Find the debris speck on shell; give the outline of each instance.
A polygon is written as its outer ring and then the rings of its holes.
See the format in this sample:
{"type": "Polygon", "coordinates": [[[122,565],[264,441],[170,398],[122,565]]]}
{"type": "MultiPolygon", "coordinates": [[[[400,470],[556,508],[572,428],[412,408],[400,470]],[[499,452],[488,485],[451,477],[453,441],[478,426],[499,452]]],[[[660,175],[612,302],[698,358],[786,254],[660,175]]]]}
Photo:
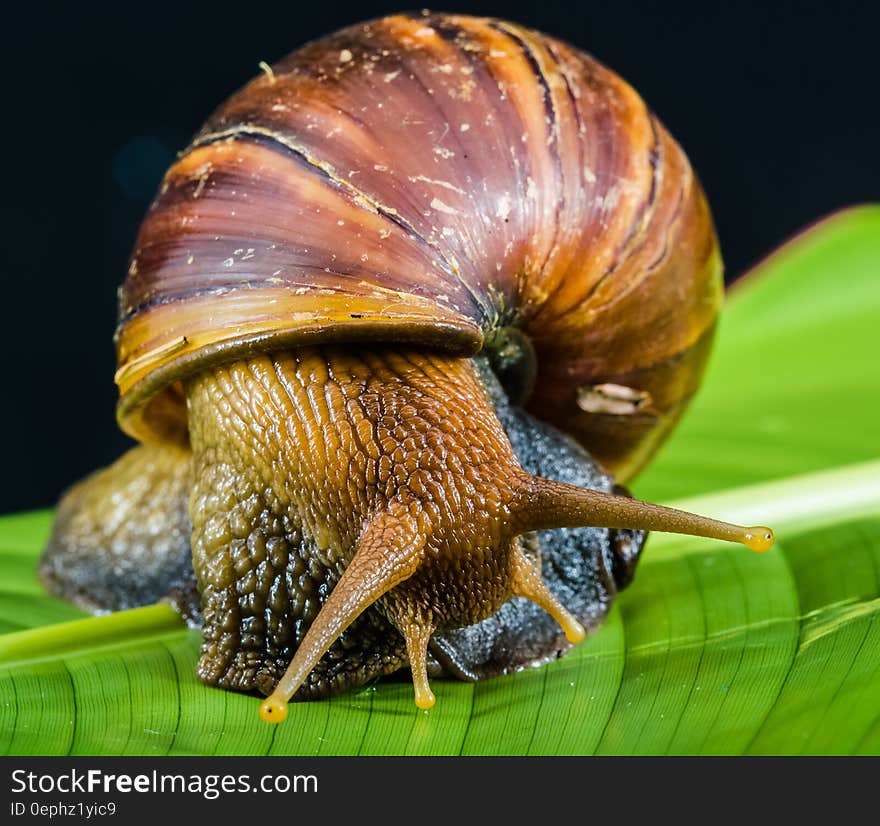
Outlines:
{"type": "Polygon", "coordinates": [[[446,214],[453,215],[458,214],[458,210],[446,204],[435,197],[431,202],[430,205],[433,209],[446,214]]]}
{"type": "Polygon", "coordinates": [[[274,84],[276,81],[276,77],[271,67],[268,63],[264,61],[260,61],[258,65],[261,70],[265,75],[269,81],[269,82],[274,84]]]}

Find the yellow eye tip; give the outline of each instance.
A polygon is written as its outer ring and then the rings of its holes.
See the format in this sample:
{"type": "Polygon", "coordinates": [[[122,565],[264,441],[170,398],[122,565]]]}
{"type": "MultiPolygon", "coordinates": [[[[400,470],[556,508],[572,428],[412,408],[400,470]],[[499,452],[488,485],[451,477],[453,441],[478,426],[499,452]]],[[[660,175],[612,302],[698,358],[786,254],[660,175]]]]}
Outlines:
{"type": "Polygon", "coordinates": [[[427,710],[431,708],[435,705],[436,700],[435,696],[430,689],[420,690],[417,688],[415,695],[415,705],[421,710],[427,710]]]}
{"type": "Polygon", "coordinates": [[[260,715],[263,720],[269,723],[281,723],[286,719],[288,711],[288,706],[287,701],[271,696],[260,705],[260,715]]]}
{"type": "Polygon", "coordinates": [[[763,526],[757,526],[748,528],[744,535],[743,543],[754,552],[761,553],[768,551],[774,543],[774,534],[771,529],[763,526]]]}
{"type": "Polygon", "coordinates": [[[586,631],[583,625],[572,617],[570,623],[564,627],[565,635],[568,641],[572,644],[578,644],[584,641],[587,635],[586,631]]]}

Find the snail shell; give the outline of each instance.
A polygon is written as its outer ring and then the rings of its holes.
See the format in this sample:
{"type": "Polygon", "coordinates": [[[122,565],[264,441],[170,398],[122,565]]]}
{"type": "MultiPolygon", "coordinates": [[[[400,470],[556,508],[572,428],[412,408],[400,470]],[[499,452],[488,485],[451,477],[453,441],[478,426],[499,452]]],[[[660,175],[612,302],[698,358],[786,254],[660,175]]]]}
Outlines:
{"type": "Polygon", "coordinates": [[[707,356],[723,287],[718,247],[706,200],[683,152],[627,84],[595,60],[548,36],[495,19],[424,13],[389,17],[349,28],[300,49],[265,71],[217,110],[168,172],[140,231],[121,295],[117,335],[120,424],[144,444],[65,496],[40,569],[47,586],[84,604],[118,608],[165,594],[202,618],[203,645],[196,674],[211,685],[268,693],[260,714],[271,723],[285,719],[288,700],[347,690],[408,664],[419,708],[434,705],[428,671],[479,679],[556,658],[601,623],[616,592],[630,581],[647,529],[722,538],[765,551],[774,539],[766,527],[741,527],[630,499],[605,471],[627,480],[647,461],[696,389],[707,356]]]}
{"type": "Polygon", "coordinates": [[[502,20],[452,15],[393,16],[348,28],[301,48],[263,72],[219,108],[168,172],[141,230],[121,294],[118,349],[119,421],[127,433],[148,444],[186,441],[186,412],[181,380],[208,365],[260,351],[324,342],[390,342],[471,355],[483,349],[535,366],[521,387],[530,413],[572,435],[620,479],[629,479],[642,467],[676,421],[698,385],[707,355],[722,291],[720,255],[706,199],[683,152],[630,86],[598,61],[553,38],[502,20]]]}

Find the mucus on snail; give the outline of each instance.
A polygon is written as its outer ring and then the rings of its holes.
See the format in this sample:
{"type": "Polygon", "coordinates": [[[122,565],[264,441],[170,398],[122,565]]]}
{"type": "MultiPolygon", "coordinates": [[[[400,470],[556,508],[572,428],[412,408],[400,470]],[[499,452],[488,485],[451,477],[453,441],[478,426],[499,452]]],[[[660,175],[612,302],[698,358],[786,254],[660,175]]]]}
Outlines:
{"type": "Polygon", "coordinates": [[[685,155],[631,87],[593,58],[549,36],[497,19],[426,13],[392,16],[348,28],[302,47],[263,72],[219,108],[169,170],[141,227],[120,297],[117,345],[120,426],[142,444],[65,493],[40,567],[50,590],[91,609],[118,609],[168,598],[203,628],[197,675],[208,684],[269,695],[260,708],[264,720],[283,720],[289,698],[306,699],[352,689],[408,665],[420,709],[434,704],[430,675],[480,679],[556,658],[601,624],[617,591],[629,582],[648,529],[723,538],[763,551],[773,543],[770,529],[740,527],[634,500],[612,480],[628,481],[644,466],[683,412],[703,374],[722,294],[721,261],[709,207],[685,155]]]}

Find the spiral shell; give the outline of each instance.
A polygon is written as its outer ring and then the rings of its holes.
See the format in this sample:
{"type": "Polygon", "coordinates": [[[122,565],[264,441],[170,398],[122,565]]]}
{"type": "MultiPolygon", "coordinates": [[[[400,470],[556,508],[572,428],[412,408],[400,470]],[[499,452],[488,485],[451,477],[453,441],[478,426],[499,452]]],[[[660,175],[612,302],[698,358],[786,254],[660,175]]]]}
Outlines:
{"type": "Polygon", "coordinates": [[[186,439],[186,410],[180,381],[208,364],[257,351],[323,341],[407,343],[471,356],[504,327],[519,328],[532,344],[538,363],[528,409],[571,434],[621,478],[630,477],[645,463],[695,391],[704,365],[722,292],[721,263],[711,217],[702,190],[683,152],[630,86],[596,60],[553,38],[501,20],[437,14],[393,16],[351,27],[305,46],[265,70],[219,108],[168,172],[139,233],[121,299],[117,344],[120,424],[127,432],[146,443],[186,439]]]}

